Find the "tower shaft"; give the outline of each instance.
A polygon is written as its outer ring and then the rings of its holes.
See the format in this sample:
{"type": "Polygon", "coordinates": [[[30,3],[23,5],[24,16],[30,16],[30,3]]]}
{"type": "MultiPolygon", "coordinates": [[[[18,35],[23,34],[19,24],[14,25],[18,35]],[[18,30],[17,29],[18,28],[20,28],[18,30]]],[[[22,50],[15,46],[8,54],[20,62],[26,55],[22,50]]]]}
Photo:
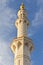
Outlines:
{"type": "Polygon", "coordinates": [[[18,14],[18,17],[15,23],[15,24],[17,28],[17,37],[19,37],[23,36],[27,37],[27,32],[29,24],[29,20],[27,18],[27,11],[26,13],[23,3],[20,7],[20,11],[19,9],[17,16],[18,14]]]}
{"type": "Polygon", "coordinates": [[[15,58],[14,59],[15,65],[30,65],[30,54],[33,49],[33,45],[32,40],[28,38],[27,32],[29,24],[29,22],[27,18],[27,14],[24,7],[24,5],[23,3],[20,7],[20,10],[18,12],[18,17],[15,23],[15,24],[17,28],[17,39],[15,39],[12,41],[11,48],[14,54],[15,54],[15,58]]]}

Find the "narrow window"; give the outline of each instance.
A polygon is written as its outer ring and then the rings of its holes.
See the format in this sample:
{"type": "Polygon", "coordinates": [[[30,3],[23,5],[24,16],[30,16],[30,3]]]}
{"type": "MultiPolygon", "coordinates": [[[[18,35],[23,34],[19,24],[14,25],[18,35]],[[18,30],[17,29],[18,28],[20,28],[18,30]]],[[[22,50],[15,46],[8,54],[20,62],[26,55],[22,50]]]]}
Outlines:
{"type": "Polygon", "coordinates": [[[21,44],[21,42],[18,42],[18,50],[20,48],[21,44]]]}
{"type": "Polygon", "coordinates": [[[21,23],[21,20],[18,22],[21,23]]]}
{"type": "Polygon", "coordinates": [[[28,43],[26,43],[25,44],[28,48],[28,43]]]}
{"type": "Polygon", "coordinates": [[[26,23],[26,19],[24,22],[26,23]]]}

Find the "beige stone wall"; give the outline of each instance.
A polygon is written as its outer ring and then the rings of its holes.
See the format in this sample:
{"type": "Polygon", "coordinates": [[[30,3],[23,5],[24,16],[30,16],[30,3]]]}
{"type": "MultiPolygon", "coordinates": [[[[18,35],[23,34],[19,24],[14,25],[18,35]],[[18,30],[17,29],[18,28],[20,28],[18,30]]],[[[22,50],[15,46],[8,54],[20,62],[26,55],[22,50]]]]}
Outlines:
{"type": "Polygon", "coordinates": [[[28,22],[26,15],[27,17],[24,7],[24,5],[22,4],[19,11],[18,12],[18,17],[15,23],[15,24],[17,28],[17,39],[14,39],[11,45],[11,48],[14,54],[15,54],[14,57],[15,55],[14,60],[14,65],[30,65],[30,52],[32,51],[33,47],[32,40],[28,38],[27,31],[28,31],[29,21],[28,22]]]}
{"type": "Polygon", "coordinates": [[[27,36],[27,23],[25,23],[22,19],[22,21],[18,23],[18,31],[17,36],[19,37],[23,36],[27,36]]]}

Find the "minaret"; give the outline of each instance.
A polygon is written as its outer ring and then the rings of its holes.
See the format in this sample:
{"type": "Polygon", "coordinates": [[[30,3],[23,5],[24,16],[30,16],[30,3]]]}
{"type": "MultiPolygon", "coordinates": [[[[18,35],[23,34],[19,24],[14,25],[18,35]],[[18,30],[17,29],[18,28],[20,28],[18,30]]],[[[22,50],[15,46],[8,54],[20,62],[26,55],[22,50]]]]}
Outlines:
{"type": "Polygon", "coordinates": [[[33,49],[33,45],[32,40],[28,38],[28,34],[27,33],[29,24],[29,20],[27,18],[27,13],[25,9],[23,2],[21,6],[20,7],[20,11],[19,9],[17,16],[18,14],[18,17],[15,23],[17,30],[17,38],[14,39],[11,44],[11,49],[13,52],[15,57],[14,58],[14,63],[15,61],[14,65],[30,65],[30,55],[33,49]]]}

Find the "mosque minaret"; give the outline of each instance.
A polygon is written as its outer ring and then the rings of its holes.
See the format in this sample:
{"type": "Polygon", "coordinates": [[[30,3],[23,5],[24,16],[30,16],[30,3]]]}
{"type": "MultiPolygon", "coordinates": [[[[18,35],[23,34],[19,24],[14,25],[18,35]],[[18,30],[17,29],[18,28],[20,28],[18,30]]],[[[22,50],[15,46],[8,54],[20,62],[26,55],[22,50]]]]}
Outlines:
{"type": "Polygon", "coordinates": [[[18,17],[16,20],[15,25],[17,29],[17,38],[14,39],[11,44],[11,50],[13,51],[14,55],[14,65],[30,65],[31,61],[30,59],[30,55],[33,49],[33,44],[32,39],[28,38],[28,34],[27,31],[28,33],[29,21],[27,17],[27,12],[26,12],[24,4],[22,2],[22,5],[21,5],[17,15],[18,17]]]}

